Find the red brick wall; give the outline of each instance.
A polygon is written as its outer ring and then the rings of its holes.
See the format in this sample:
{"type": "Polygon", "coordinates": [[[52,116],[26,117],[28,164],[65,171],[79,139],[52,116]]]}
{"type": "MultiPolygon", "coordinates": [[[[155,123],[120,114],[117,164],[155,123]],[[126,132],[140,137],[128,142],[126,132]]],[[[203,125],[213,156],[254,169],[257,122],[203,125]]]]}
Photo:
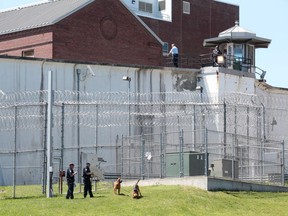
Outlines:
{"type": "MultiPolygon", "coordinates": [[[[0,36],[0,54],[4,54],[21,56],[23,50],[35,49],[35,57],[83,61],[93,61],[102,63],[148,65],[154,66],[161,65],[162,61],[162,47],[158,42],[136,19],[119,1],[113,0],[104,0],[94,2],[77,12],[71,15],[50,28],[49,27],[16,33],[9,35],[0,36]]],[[[173,0],[173,7],[172,22],[168,22],[141,17],[141,18],[162,40],[169,43],[169,47],[173,42],[179,47],[180,54],[189,57],[197,57],[201,54],[210,52],[210,48],[203,48],[203,39],[217,36],[219,32],[234,26],[234,22],[239,19],[239,7],[211,0],[188,0],[191,4],[191,11],[190,15],[182,14],[182,0],[173,0]]]]}
{"type": "Polygon", "coordinates": [[[136,19],[119,1],[111,0],[96,1],[76,13],[57,23],[54,36],[54,58],[59,59],[93,61],[105,63],[127,64],[150,65],[154,66],[161,65],[162,46],[136,19]]]}
{"type": "Polygon", "coordinates": [[[184,0],[190,2],[190,14],[182,14],[182,0],[174,0],[172,3],[172,22],[169,22],[152,19],[145,17],[140,18],[165,42],[169,42],[169,48],[172,43],[175,43],[179,49],[180,54],[190,57],[197,57],[201,54],[210,52],[210,48],[203,48],[203,40],[212,37],[217,37],[220,32],[229,28],[235,25],[235,21],[239,19],[239,7],[234,5],[227,4],[211,0],[184,0]]]}
{"type": "Polygon", "coordinates": [[[0,37],[0,55],[21,56],[22,56],[22,51],[30,50],[33,49],[34,51],[34,57],[43,58],[52,58],[52,42],[53,34],[52,32],[42,33],[41,34],[29,31],[25,31],[27,32],[23,32],[17,36],[17,34],[15,34],[11,35],[12,39],[8,39],[6,35],[6,37],[5,41],[3,38],[2,42],[0,37]]]}

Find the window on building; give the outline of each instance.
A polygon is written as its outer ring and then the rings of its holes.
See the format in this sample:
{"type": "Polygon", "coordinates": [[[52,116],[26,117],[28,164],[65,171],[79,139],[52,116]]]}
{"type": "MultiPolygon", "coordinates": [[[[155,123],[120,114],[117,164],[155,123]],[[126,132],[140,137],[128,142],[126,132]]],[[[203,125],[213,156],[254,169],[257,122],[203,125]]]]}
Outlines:
{"type": "Polygon", "coordinates": [[[166,0],[163,0],[159,1],[159,11],[167,10],[166,9],[166,0]]]}
{"type": "Polygon", "coordinates": [[[183,13],[186,14],[190,14],[190,2],[184,1],[183,2],[183,13]]]}
{"type": "Polygon", "coordinates": [[[153,8],[151,3],[143,2],[144,1],[139,1],[139,11],[142,11],[152,13],[153,10],[151,9],[153,8]]]}
{"type": "Polygon", "coordinates": [[[168,53],[169,51],[168,43],[166,42],[164,42],[163,47],[162,51],[163,49],[163,53],[168,53]]]}
{"type": "Polygon", "coordinates": [[[22,57],[34,57],[34,50],[35,49],[31,50],[22,51],[22,57]]]}

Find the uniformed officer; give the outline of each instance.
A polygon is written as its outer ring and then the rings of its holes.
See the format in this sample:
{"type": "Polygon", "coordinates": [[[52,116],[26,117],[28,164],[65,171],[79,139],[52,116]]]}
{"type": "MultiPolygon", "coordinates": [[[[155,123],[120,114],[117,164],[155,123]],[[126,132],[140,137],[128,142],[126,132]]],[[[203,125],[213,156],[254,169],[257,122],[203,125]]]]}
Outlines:
{"type": "Polygon", "coordinates": [[[66,199],[70,199],[68,198],[74,199],[74,194],[73,196],[74,188],[75,176],[77,173],[78,172],[74,172],[74,165],[75,164],[71,163],[70,162],[69,167],[67,170],[67,174],[66,177],[68,186],[68,190],[67,192],[66,199]]]}
{"type": "Polygon", "coordinates": [[[93,197],[91,182],[91,178],[92,172],[90,170],[90,163],[86,163],[86,167],[83,170],[84,186],[84,198],[86,198],[87,194],[88,191],[91,198],[92,197],[93,197]]]}

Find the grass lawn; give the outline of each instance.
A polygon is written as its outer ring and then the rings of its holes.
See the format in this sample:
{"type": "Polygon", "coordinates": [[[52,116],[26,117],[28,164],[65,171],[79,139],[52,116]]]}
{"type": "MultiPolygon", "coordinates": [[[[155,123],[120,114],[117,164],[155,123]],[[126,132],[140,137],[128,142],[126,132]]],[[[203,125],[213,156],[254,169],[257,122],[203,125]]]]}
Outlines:
{"type": "Polygon", "coordinates": [[[57,216],[64,215],[122,215],[141,215],[145,216],[164,215],[197,215],[195,216],[208,215],[230,216],[235,215],[256,216],[267,215],[288,216],[288,193],[272,193],[240,192],[209,192],[186,186],[159,186],[141,187],[141,182],[139,183],[143,198],[134,201],[130,196],[132,188],[125,187],[121,189],[124,195],[113,195],[112,185],[104,184],[99,186],[97,192],[94,192],[94,198],[88,198],[84,199],[82,193],[75,193],[75,200],[65,200],[65,194],[56,196],[48,199],[41,195],[41,186],[16,186],[16,199],[11,199],[12,191],[12,187],[0,187],[0,215],[13,215],[17,216],[40,215],[53,215],[57,216]]]}

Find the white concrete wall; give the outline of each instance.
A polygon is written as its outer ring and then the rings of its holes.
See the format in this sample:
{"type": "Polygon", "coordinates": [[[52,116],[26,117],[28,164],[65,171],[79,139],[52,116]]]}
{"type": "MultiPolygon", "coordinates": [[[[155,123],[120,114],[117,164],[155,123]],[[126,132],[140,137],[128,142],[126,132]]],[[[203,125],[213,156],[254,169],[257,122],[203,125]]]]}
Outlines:
{"type": "MultiPolygon", "coordinates": [[[[163,68],[153,68],[137,67],[87,64],[47,61],[43,60],[28,60],[9,58],[0,58],[0,88],[3,92],[32,91],[43,90],[47,89],[47,71],[52,70],[54,74],[54,81],[53,79],[54,90],[77,90],[77,71],[80,71],[80,91],[95,92],[95,91],[106,92],[127,92],[128,86],[128,82],[122,80],[123,75],[131,77],[131,92],[140,92],[144,93],[153,92],[168,92],[179,91],[179,84],[176,83],[177,79],[184,77],[192,79],[196,82],[196,77],[199,70],[187,69],[163,68]],[[88,66],[93,70],[93,76],[87,67],[88,66]]],[[[185,89],[191,92],[195,90],[196,83],[193,82],[194,89],[185,89]]]]}
{"type": "MultiPolygon", "coordinates": [[[[52,70],[54,74],[53,85],[55,90],[77,90],[77,72],[80,72],[79,81],[79,90],[83,92],[127,92],[128,88],[128,82],[122,80],[123,75],[131,77],[131,93],[169,92],[186,91],[194,91],[196,86],[196,77],[199,71],[197,70],[166,68],[153,68],[87,64],[49,61],[32,59],[0,58],[0,90],[6,93],[32,91],[47,90],[47,71],[52,70]],[[189,89],[182,87],[178,80],[190,82],[189,89]]],[[[115,146],[117,137],[127,136],[127,125],[123,125],[116,128],[112,126],[99,127],[97,132],[98,146],[107,146],[99,151],[99,157],[103,157],[107,162],[105,165],[109,168],[109,164],[116,164],[116,148],[109,148],[108,146],[115,146]]],[[[44,130],[39,127],[39,129],[18,129],[16,145],[19,151],[24,150],[43,149],[43,142],[44,130]]],[[[64,165],[72,162],[77,163],[77,124],[64,128],[65,132],[64,144],[67,149],[64,155],[64,165]]],[[[37,158],[29,157],[17,157],[17,166],[24,165],[32,169],[30,177],[33,175],[33,182],[39,182],[44,152],[38,151],[37,158]],[[32,168],[37,165],[37,169],[32,168]]],[[[94,148],[96,140],[95,128],[83,127],[80,128],[80,146],[94,148]]],[[[6,184],[12,180],[11,176],[13,161],[11,154],[0,158],[0,167],[6,179],[0,180],[6,184]],[[8,176],[6,172],[11,172],[8,176]]],[[[12,152],[14,148],[14,132],[5,132],[0,132],[1,137],[0,144],[2,150],[12,152]]],[[[61,130],[57,121],[57,127],[53,127],[53,148],[61,148],[61,130]]],[[[32,181],[24,174],[28,171],[23,168],[23,172],[18,170],[19,184],[32,181]]],[[[138,126],[132,126],[131,131],[131,135],[139,135],[140,131],[138,126]]],[[[61,112],[60,108],[54,107],[54,114],[61,112]]],[[[19,124],[25,124],[25,119],[19,119],[19,124]]],[[[40,108],[34,111],[36,115],[41,112],[40,108]]],[[[88,154],[91,149],[84,149],[83,152],[88,154]]],[[[120,107],[118,111],[128,112],[120,107]]],[[[54,169],[58,170],[57,160],[54,169]]],[[[40,125],[44,123],[42,118],[42,121],[36,123],[40,125]]],[[[154,132],[160,133],[155,126],[154,132]]],[[[59,151],[54,156],[59,156],[59,151]]],[[[78,121],[74,117],[73,121],[78,121]]],[[[169,128],[173,131],[173,127],[169,128]]],[[[176,131],[178,127],[174,127],[176,131]]]]}
{"type": "Polygon", "coordinates": [[[255,77],[253,74],[246,72],[240,72],[224,68],[218,67],[203,67],[201,73],[201,77],[202,79],[197,83],[203,87],[203,93],[212,96],[222,96],[233,93],[255,94],[254,81],[255,83],[255,77]]]}

